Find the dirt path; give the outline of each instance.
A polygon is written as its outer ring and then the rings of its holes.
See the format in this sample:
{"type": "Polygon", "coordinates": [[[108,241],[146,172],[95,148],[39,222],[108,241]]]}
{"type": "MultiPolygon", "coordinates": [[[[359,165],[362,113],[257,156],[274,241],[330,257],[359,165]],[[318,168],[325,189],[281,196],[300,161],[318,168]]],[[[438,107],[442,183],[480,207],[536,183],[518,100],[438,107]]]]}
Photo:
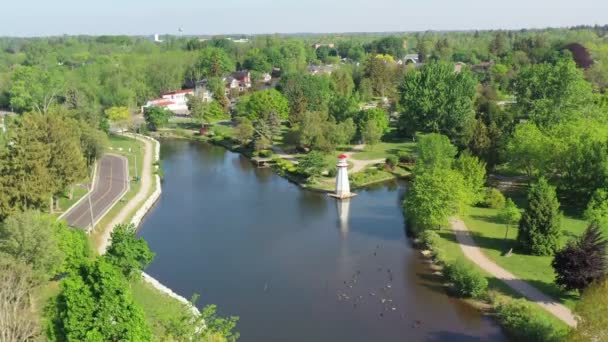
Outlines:
{"type": "Polygon", "coordinates": [[[384,163],[386,159],[384,158],[380,159],[366,160],[357,160],[352,158],[352,154],[363,151],[365,144],[361,144],[359,145],[355,145],[351,151],[343,153],[348,156],[349,160],[354,166],[349,170],[351,174],[352,173],[360,172],[368,166],[377,164],[384,163]]]}
{"type": "Polygon", "coordinates": [[[152,167],[155,147],[153,142],[147,139],[132,135],[129,136],[143,142],[145,146],[144,149],[143,167],[141,171],[141,186],[138,193],[127,203],[113,219],[113,220],[104,227],[98,227],[103,229],[103,234],[100,243],[97,247],[98,254],[104,254],[110,242],[110,236],[115,225],[122,223],[127,223],[129,215],[139,208],[146,199],[150,191],[153,184],[152,167]]]}
{"type": "Polygon", "coordinates": [[[529,284],[525,281],[518,278],[489,259],[485,256],[475,242],[464,222],[459,219],[451,219],[450,223],[463,252],[468,259],[472,261],[484,270],[504,282],[511,288],[525,297],[529,300],[536,303],[565,323],[572,327],[576,327],[576,321],[570,309],[551,298],[529,284]]]}

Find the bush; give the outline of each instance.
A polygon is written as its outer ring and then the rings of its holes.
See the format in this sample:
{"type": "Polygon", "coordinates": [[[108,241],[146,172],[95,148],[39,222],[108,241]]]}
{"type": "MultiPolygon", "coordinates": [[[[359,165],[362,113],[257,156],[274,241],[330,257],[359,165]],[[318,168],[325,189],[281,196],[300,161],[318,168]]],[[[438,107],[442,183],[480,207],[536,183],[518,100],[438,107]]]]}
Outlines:
{"type": "Polygon", "coordinates": [[[399,151],[397,154],[398,159],[400,163],[413,163],[415,162],[415,158],[410,154],[406,152],[402,151],[399,151]]]}
{"type": "Polygon", "coordinates": [[[516,340],[536,342],[556,342],[565,340],[566,331],[555,327],[550,320],[535,310],[529,302],[524,299],[515,299],[517,300],[497,301],[494,306],[501,324],[509,333],[516,340]]]}
{"type": "Polygon", "coordinates": [[[387,156],[385,163],[391,168],[389,169],[394,169],[394,167],[398,164],[398,160],[397,157],[393,156],[389,156],[388,158],[387,156]]]}
{"type": "Polygon", "coordinates": [[[419,236],[419,238],[422,244],[427,248],[433,250],[437,248],[438,243],[440,239],[440,237],[435,231],[431,230],[424,230],[419,236]]]}
{"type": "Polygon", "coordinates": [[[462,259],[458,259],[454,263],[446,264],[444,274],[448,280],[452,283],[459,296],[478,298],[485,294],[488,286],[488,282],[486,278],[470,264],[462,259]]]}
{"type": "Polygon", "coordinates": [[[259,150],[261,151],[257,151],[258,156],[262,158],[268,158],[272,156],[272,151],[270,150],[259,150]]]}
{"type": "Polygon", "coordinates": [[[505,198],[504,196],[498,189],[494,188],[490,188],[486,193],[484,201],[485,206],[489,208],[496,209],[500,209],[504,207],[505,205],[505,198]]]}
{"type": "Polygon", "coordinates": [[[327,174],[327,176],[332,178],[335,177],[336,177],[337,173],[337,168],[329,168],[327,174]]]}

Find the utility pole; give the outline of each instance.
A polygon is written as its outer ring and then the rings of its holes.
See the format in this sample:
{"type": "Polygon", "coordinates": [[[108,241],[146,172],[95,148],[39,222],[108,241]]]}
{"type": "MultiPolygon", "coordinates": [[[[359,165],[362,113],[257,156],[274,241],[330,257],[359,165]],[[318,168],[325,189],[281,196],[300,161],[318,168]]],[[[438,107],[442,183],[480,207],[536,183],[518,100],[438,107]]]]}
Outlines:
{"type": "MultiPolygon", "coordinates": [[[[93,190],[92,185],[94,181],[93,177],[92,175],[91,181],[89,187],[88,201],[89,205],[91,221],[91,226],[90,224],[91,230],[90,228],[91,231],[94,230],[94,218],[92,205],[91,200],[91,198],[93,190]]],[[[93,176],[95,173],[93,168],[93,170],[93,176]]],[[[94,165],[96,165],[95,162],[94,165]]]]}

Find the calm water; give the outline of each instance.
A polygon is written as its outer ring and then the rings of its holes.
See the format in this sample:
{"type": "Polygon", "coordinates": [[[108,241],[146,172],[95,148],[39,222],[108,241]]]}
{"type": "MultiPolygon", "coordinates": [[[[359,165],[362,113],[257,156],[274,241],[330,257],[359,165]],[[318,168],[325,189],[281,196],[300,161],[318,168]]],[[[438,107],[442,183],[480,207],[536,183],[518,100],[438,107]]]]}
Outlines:
{"type": "Polygon", "coordinates": [[[242,341],[505,341],[499,326],[457,300],[447,297],[405,236],[400,204],[405,184],[394,183],[360,191],[358,196],[341,205],[324,195],[301,190],[267,169],[254,169],[246,158],[217,147],[186,141],[163,141],[161,151],[165,176],[162,198],[145,220],[140,232],[157,255],[148,272],[176,292],[189,298],[194,292],[201,295],[199,306],[212,303],[219,306],[221,315],[240,315],[238,326],[242,341]]]}

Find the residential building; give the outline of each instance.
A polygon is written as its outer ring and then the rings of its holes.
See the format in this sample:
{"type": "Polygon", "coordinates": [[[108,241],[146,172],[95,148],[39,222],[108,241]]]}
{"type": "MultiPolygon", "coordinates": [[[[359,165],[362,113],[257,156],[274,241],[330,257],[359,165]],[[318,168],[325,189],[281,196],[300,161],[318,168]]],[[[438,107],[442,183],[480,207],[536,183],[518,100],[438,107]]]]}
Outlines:
{"type": "Polygon", "coordinates": [[[187,98],[186,95],[194,95],[194,89],[185,89],[171,92],[163,93],[160,98],[151,100],[147,102],[143,108],[154,107],[161,107],[167,109],[171,111],[175,114],[188,114],[187,98]]]}
{"type": "Polygon", "coordinates": [[[207,79],[199,81],[196,82],[194,94],[205,102],[209,102],[213,101],[213,95],[209,89],[208,90],[207,79]]]}
{"type": "Polygon", "coordinates": [[[317,49],[324,46],[331,48],[334,48],[335,46],[335,44],[333,43],[324,44],[320,43],[316,43],[311,46],[315,49],[317,49]]]}
{"type": "Polygon", "coordinates": [[[329,75],[332,73],[334,66],[332,65],[309,65],[308,68],[308,73],[312,75],[322,75],[324,74],[329,75]]]}

